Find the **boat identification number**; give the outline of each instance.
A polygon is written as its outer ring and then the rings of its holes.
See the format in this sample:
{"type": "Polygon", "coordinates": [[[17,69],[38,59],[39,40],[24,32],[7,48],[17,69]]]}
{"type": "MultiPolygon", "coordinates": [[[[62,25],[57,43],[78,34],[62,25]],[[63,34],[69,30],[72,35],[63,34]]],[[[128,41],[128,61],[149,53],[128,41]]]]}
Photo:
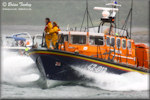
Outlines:
{"type": "Polygon", "coordinates": [[[100,66],[96,64],[92,64],[88,66],[88,70],[98,73],[99,72],[106,72],[107,70],[107,68],[102,66],[100,66]]]}

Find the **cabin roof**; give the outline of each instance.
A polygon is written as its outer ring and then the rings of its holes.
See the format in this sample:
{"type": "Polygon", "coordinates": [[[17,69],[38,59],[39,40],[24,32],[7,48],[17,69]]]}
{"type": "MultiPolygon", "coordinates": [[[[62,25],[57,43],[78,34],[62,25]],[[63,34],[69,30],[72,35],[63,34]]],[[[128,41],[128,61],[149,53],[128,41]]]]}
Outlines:
{"type": "MultiPolygon", "coordinates": [[[[83,32],[75,31],[70,31],[71,36],[72,35],[87,35],[87,32],[83,32]]],[[[104,33],[99,33],[89,32],[89,35],[92,36],[104,36],[104,33]]],[[[59,34],[67,35],[70,33],[68,31],[59,31],[59,34]]]]}

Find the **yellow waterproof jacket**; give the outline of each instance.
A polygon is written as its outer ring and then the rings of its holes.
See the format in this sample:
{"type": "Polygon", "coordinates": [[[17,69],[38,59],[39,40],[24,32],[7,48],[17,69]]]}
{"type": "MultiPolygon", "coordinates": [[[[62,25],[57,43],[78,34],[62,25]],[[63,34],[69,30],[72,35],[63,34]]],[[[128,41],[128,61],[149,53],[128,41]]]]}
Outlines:
{"type": "Polygon", "coordinates": [[[50,32],[53,27],[52,23],[50,22],[46,25],[45,30],[45,32],[47,33],[51,33],[50,32]]]}
{"type": "Polygon", "coordinates": [[[52,43],[55,49],[56,44],[58,40],[58,27],[56,26],[54,26],[53,29],[50,30],[50,33],[52,37],[51,36],[52,40],[52,43]]]}
{"type": "Polygon", "coordinates": [[[47,33],[45,36],[45,40],[46,42],[47,48],[50,48],[50,41],[52,38],[53,37],[49,34],[51,30],[53,27],[52,23],[50,22],[46,25],[45,30],[46,34],[47,33]]]}
{"type": "Polygon", "coordinates": [[[54,33],[58,34],[58,28],[59,27],[55,26],[49,31],[50,34],[54,34],[54,33]]]}

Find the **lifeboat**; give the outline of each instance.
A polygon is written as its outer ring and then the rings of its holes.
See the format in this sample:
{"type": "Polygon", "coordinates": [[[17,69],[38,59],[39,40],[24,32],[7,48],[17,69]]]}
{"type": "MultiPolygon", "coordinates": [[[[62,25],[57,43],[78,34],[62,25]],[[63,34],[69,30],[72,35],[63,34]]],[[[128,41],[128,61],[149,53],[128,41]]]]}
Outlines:
{"type": "Polygon", "coordinates": [[[41,73],[41,75],[47,79],[53,80],[68,81],[72,81],[85,80],[85,77],[83,77],[82,72],[78,70],[86,70],[91,71],[96,73],[100,73],[105,72],[119,74],[130,72],[135,72],[143,74],[148,74],[149,72],[149,48],[147,45],[140,43],[142,44],[135,44],[134,40],[130,38],[127,31],[122,29],[120,33],[118,32],[113,34],[112,35],[110,30],[108,34],[104,33],[101,29],[105,23],[110,23],[110,29],[112,26],[112,24],[115,24],[115,19],[114,15],[115,11],[119,11],[116,7],[117,3],[112,5],[116,8],[115,9],[108,8],[96,7],[93,9],[101,10],[105,10],[114,12],[112,17],[106,11],[102,13],[105,16],[101,20],[100,26],[98,26],[98,30],[97,32],[93,32],[87,31],[88,32],[76,31],[59,31],[58,36],[59,34],[59,38],[58,45],[57,49],[38,48],[34,48],[29,51],[29,54],[31,57],[36,63],[38,68],[41,73]],[[124,33],[124,30],[126,34],[122,34],[124,33]]]}

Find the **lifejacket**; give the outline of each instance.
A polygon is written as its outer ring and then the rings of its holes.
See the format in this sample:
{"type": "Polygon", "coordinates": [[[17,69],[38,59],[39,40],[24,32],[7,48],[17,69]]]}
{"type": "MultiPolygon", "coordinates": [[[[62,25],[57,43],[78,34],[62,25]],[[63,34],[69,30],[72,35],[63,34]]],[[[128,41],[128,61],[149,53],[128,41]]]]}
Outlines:
{"type": "Polygon", "coordinates": [[[59,28],[58,31],[61,31],[59,28]]]}
{"type": "Polygon", "coordinates": [[[50,22],[51,24],[51,21],[47,23],[44,30],[46,31],[48,27],[47,26],[50,22]]]}
{"type": "Polygon", "coordinates": [[[58,28],[58,31],[54,33],[58,34],[59,29],[60,30],[57,25],[55,26],[53,26],[53,28],[56,27],[58,28]]]}

